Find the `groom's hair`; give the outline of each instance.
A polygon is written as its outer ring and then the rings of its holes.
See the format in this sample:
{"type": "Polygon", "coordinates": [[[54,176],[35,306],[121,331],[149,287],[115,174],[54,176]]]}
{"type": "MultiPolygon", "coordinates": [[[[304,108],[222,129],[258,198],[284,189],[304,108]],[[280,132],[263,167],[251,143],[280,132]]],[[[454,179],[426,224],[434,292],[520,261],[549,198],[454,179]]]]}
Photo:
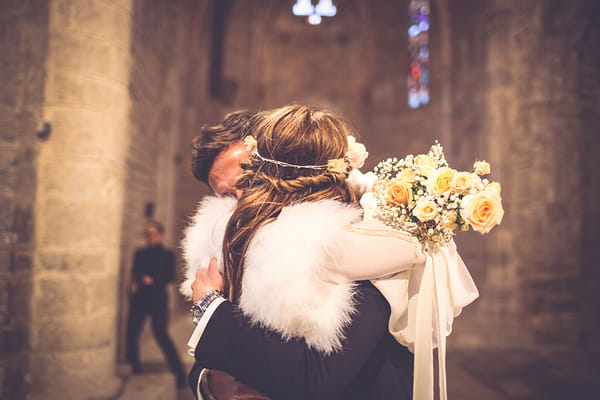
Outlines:
{"type": "Polygon", "coordinates": [[[231,145],[242,140],[247,136],[251,134],[251,122],[254,115],[247,111],[243,110],[228,113],[223,120],[213,125],[205,125],[201,127],[200,133],[192,142],[192,172],[195,178],[202,182],[208,184],[208,175],[215,159],[218,154],[225,150],[231,145]]]}

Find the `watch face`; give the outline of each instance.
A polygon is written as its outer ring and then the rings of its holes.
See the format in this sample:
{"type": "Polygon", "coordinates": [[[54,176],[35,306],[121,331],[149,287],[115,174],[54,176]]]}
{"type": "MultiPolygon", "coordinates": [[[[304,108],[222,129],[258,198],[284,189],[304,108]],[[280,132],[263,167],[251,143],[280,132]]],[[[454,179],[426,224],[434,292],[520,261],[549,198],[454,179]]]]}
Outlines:
{"type": "Polygon", "coordinates": [[[191,310],[194,319],[199,320],[202,315],[202,311],[200,309],[197,305],[194,305],[191,310]]]}

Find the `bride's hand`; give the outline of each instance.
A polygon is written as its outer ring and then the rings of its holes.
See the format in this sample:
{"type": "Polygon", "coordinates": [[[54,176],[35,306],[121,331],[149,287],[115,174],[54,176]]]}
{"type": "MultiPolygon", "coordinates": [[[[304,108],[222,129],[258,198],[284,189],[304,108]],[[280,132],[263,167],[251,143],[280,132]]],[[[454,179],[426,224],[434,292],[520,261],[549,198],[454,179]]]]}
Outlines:
{"type": "Polygon", "coordinates": [[[201,269],[196,272],[195,280],[192,284],[192,301],[195,303],[201,299],[212,290],[223,290],[224,285],[222,276],[221,275],[215,258],[211,258],[211,260],[208,269],[201,269]]]}

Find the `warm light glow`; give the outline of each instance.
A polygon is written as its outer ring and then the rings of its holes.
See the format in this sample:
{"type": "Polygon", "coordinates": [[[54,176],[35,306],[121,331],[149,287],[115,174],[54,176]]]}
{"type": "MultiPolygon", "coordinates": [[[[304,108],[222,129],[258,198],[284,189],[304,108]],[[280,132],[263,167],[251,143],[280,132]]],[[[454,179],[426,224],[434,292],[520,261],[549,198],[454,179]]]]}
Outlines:
{"type": "Polygon", "coordinates": [[[315,9],[316,13],[317,14],[321,16],[332,17],[336,15],[337,9],[335,5],[334,6],[332,0],[320,0],[315,9]]]}
{"type": "Polygon", "coordinates": [[[293,6],[293,14],[297,16],[308,16],[314,13],[314,7],[311,3],[311,0],[297,0],[297,1],[293,6]]]}
{"type": "Polygon", "coordinates": [[[308,16],[308,23],[312,25],[316,25],[320,24],[322,19],[320,15],[316,14],[313,14],[308,16]]]}
{"type": "Polygon", "coordinates": [[[307,22],[312,25],[319,25],[322,21],[322,17],[332,17],[336,15],[337,11],[337,7],[334,5],[332,0],[320,0],[314,7],[311,0],[297,0],[292,9],[294,15],[299,16],[307,16],[307,22]]]}

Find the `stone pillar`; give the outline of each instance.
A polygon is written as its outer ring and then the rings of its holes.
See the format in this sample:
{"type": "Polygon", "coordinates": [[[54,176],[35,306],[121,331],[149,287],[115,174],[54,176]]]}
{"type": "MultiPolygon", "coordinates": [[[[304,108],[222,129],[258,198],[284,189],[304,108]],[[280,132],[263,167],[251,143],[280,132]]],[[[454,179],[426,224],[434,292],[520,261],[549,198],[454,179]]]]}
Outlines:
{"type": "Polygon", "coordinates": [[[597,346],[599,303],[593,287],[599,276],[594,264],[597,258],[598,204],[587,200],[598,197],[593,154],[597,154],[598,82],[596,49],[598,45],[597,1],[568,2],[501,0],[460,0],[451,7],[453,57],[452,62],[454,155],[460,168],[469,168],[475,157],[486,159],[492,164],[491,179],[502,182],[505,213],[503,223],[486,236],[471,232],[458,234],[457,240],[462,255],[481,291],[481,297],[461,315],[450,340],[462,347],[497,349],[520,348],[530,351],[568,351],[597,346]]]}
{"type": "Polygon", "coordinates": [[[536,351],[569,351],[581,345],[582,317],[577,305],[583,283],[581,279],[582,230],[581,151],[582,126],[577,71],[579,44],[591,11],[591,2],[505,1],[486,1],[484,14],[477,16],[487,22],[481,30],[472,32],[485,43],[484,75],[479,90],[484,90],[483,124],[478,139],[484,156],[492,165],[492,179],[503,183],[502,196],[506,212],[503,223],[483,240],[477,239],[483,256],[467,261],[477,269],[478,260],[483,260],[484,270],[477,282],[483,295],[476,305],[478,323],[471,344],[493,348],[521,348],[536,351]]]}
{"type": "Polygon", "coordinates": [[[0,310],[0,399],[21,400],[25,398],[27,386],[29,347],[30,299],[32,291],[32,258],[34,246],[34,208],[36,188],[36,172],[37,132],[42,116],[44,80],[44,65],[46,54],[47,0],[24,1],[0,1],[0,310]]]}
{"type": "Polygon", "coordinates": [[[31,344],[31,380],[30,399],[62,399],[107,398],[118,392],[120,381],[115,375],[117,295],[124,186],[125,160],[128,143],[129,92],[131,4],[128,0],[102,0],[80,1],[52,0],[49,7],[48,52],[46,71],[44,119],[53,125],[52,135],[40,149],[38,163],[38,188],[36,204],[36,242],[31,344]]]}

